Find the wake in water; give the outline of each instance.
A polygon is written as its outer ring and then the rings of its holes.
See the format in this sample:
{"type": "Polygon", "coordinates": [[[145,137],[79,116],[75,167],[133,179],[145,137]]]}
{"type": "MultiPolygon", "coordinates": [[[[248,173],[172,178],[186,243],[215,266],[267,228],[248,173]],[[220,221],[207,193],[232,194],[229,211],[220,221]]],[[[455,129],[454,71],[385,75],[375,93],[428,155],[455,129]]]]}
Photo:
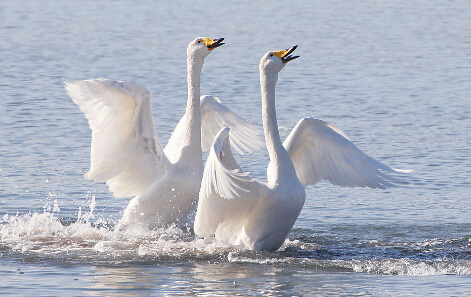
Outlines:
{"type": "Polygon", "coordinates": [[[373,240],[366,241],[332,238],[328,235],[318,236],[307,236],[315,231],[302,229],[292,230],[289,237],[278,251],[273,253],[241,250],[224,243],[196,238],[191,229],[179,227],[173,225],[167,228],[148,230],[130,229],[123,232],[115,232],[113,224],[94,216],[95,203],[93,198],[89,206],[91,211],[83,213],[80,209],[76,221],[60,220],[58,208],[54,207],[55,212],[34,213],[22,215],[4,215],[0,227],[0,253],[4,259],[13,259],[30,262],[45,262],[51,264],[84,265],[113,265],[129,263],[156,264],[167,262],[230,262],[281,265],[300,265],[326,271],[345,271],[393,275],[433,275],[444,274],[471,275],[471,236],[455,239],[427,239],[421,242],[392,242],[373,240]]]}

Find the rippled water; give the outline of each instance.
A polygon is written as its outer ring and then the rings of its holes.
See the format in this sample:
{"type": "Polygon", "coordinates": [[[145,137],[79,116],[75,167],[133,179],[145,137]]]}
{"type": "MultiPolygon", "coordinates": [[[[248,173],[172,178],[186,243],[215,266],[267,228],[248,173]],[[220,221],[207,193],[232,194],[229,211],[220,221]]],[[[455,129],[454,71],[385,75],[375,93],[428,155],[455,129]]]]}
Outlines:
{"type": "MultiPolygon", "coordinates": [[[[271,1],[152,2],[148,1],[52,1],[41,3],[5,1],[0,4],[0,76],[0,157],[0,293],[20,295],[325,295],[407,296],[414,295],[469,295],[471,291],[471,138],[471,80],[471,5],[466,1],[306,1],[278,3],[271,1]],[[226,44],[206,58],[202,79],[202,93],[219,96],[227,106],[261,124],[258,61],[265,52],[298,44],[298,58],[283,69],[277,88],[277,113],[280,124],[290,130],[302,116],[325,119],[341,128],[357,146],[380,161],[397,168],[414,169],[402,186],[385,190],[339,188],[324,182],[307,189],[307,201],[285,244],[275,254],[238,250],[224,244],[196,239],[189,224],[145,232],[141,230],[117,234],[113,230],[128,200],[112,198],[105,185],[83,180],[89,165],[90,132],[86,119],[65,93],[62,79],[84,79],[101,77],[126,80],[146,87],[151,93],[156,128],[164,144],[183,113],[186,100],[186,46],[195,36],[226,37],[226,44]]],[[[236,158],[257,178],[263,180],[268,159],[265,151],[236,158]]]]}

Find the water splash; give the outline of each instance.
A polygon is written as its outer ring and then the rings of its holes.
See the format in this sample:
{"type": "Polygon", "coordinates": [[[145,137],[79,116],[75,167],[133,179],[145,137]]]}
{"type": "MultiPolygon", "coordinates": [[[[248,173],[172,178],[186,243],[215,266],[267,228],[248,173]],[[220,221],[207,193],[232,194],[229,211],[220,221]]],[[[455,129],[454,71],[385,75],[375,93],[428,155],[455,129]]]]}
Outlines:
{"type": "Polygon", "coordinates": [[[348,263],[344,263],[346,267],[351,267],[356,272],[370,273],[390,275],[424,276],[425,275],[444,275],[448,274],[459,275],[471,275],[471,262],[463,260],[441,259],[433,261],[416,261],[405,258],[403,259],[383,259],[361,260],[353,260],[348,263]]]}
{"type": "Polygon", "coordinates": [[[113,228],[113,224],[103,220],[94,214],[96,203],[93,196],[88,203],[89,212],[85,212],[79,209],[76,221],[61,221],[58,212],[31,213],[22,215],[4,215],[0,225],[0,252],[14,254],[16,258],[25,259],[29,261],[48,261],[82,265],[91,261],[107,265],[120,264],[128,262],[138,263],[187,262],[218,262],[243,263],[284,266],[302,266],[331,271],[346,271],[390,275],[441,275],[446,274],[471,275],[471,262],[469,255],[470,238],[443,240],[436,238],[414,243],[390,243],[373,240],[358,244],[347,244],[338,242],[319,244],[300,239],[287,239],[279,251],[272,253],[241,250],[213,239],[205,240],[196,238],[193,233],[174,225],[167,228],[148,230],[135,228],[117,232],[113,228]]]}

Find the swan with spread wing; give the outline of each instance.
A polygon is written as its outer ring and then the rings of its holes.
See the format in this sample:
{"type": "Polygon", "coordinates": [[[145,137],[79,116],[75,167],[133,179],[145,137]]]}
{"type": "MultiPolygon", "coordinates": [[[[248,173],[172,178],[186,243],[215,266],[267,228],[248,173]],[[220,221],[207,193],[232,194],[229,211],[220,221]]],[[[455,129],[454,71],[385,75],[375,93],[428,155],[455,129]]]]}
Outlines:
{"type": "Polygon", "coordinates": [[[229,126],[237,133],[231,135],[231,142],[240,152],[261,149],[264,145],[262,131],[261,127],[237,115],[224,106],[217,97],[204,96],[200,103],[200,77],[205,57],[214,49],[224,44],[222,39],[200,38],[192,41],[187,48],[188,95],[186,111],[171,136],[166,147],[162,147],[156,132],[154,124],[149,91],[142,87],[127,82],[102,79],[65,82],[65,86],[70,96],[87,118],[92,132],[90,169],[85,175],[86,179],[107,183],[111,192],[117,197],[134,197],[128,205],[118,225],[118,229],[136,225],[147,228],[162,227],[178,221],[186,216],[196,203],[203,171],[202,143],[211,143],[214,137],[222,127],[229,126]]]}
{"type": "Polygon", "coordinates": [[[393,184],[397,180],[385,172],[394,173],[403,171],[390,168],[365,154],[351,142],[341,130],[326,122],[310,118],[302,118],[282,144],[278,130],[275,106],[275,88],[278,78],[278,74],[288,62],[299,57],[291,55],[297,46],[287,50],[269,52],[262,57],[259,65],[262,100],[262,118],[266,145],[270,159],[267,170],[267,182],[260,182],[254,179],[239,167],[233,156],[229,140],[230,128],[226,127],[220,130],[213,143],[204,169],[194,226],[195,234],[202,238],[214,236],[219,240],[248,249],[274,251],[280,247],[294,224],[305,202],[305,186],[316,184],[320,180],[327,180],[335,185],[352,187],[356,186],[375,188],[384,188],[393,184]]]}

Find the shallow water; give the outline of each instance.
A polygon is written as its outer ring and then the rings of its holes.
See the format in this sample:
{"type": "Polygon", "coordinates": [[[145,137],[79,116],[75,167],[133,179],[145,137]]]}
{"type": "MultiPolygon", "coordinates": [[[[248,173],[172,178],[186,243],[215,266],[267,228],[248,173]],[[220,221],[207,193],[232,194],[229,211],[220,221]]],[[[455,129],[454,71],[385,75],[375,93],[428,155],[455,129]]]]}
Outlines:
{"type": "MultiPolygon", "coordinates": [[[[111,1],[25,3],[10,1],[0,4],[1,67],[0,100],[0,292],[10,295],[272,295],[387,296],[434,295],[463,296],[471,294],[471,163],[471,104],[470,3],[463,1],[395,1],[386,3],[373,1],[302,1],[295,3],[228,1],[166,3],[111,1]],[[226,44],[206,58],[202,76],[202,93],[215,95],[240,114],[261,124],[258,63],[265,51],[283,49],[298,43],[297,53],[301,56],[283,69],[277,87],[277,113],[279,124],[290,130],[301,117],[309,116],[326,120],[341,128],[357,146],[372,156],[393,167],[414,170],[399,187],[382,190],[339,188],[324,182],[308,188],[305,206],[282,248],[274,253],[247,252],[221,243],[196,239],[189,225],[149,231],[135,230],[117,235],[113,230],[129,200],[113,198],[105,186],[82,179],[89,166],[90,131],[86,120],[64,91],[63,79],[111,78],[130,81],[150,89],[156,128],[164,144],[184,111],[186,98],[186,45],[196,36],[216,37],[225,37],[226,44]]],[[[258,179],[265,179],[266,152],[235,157],[258,179]]]]}

